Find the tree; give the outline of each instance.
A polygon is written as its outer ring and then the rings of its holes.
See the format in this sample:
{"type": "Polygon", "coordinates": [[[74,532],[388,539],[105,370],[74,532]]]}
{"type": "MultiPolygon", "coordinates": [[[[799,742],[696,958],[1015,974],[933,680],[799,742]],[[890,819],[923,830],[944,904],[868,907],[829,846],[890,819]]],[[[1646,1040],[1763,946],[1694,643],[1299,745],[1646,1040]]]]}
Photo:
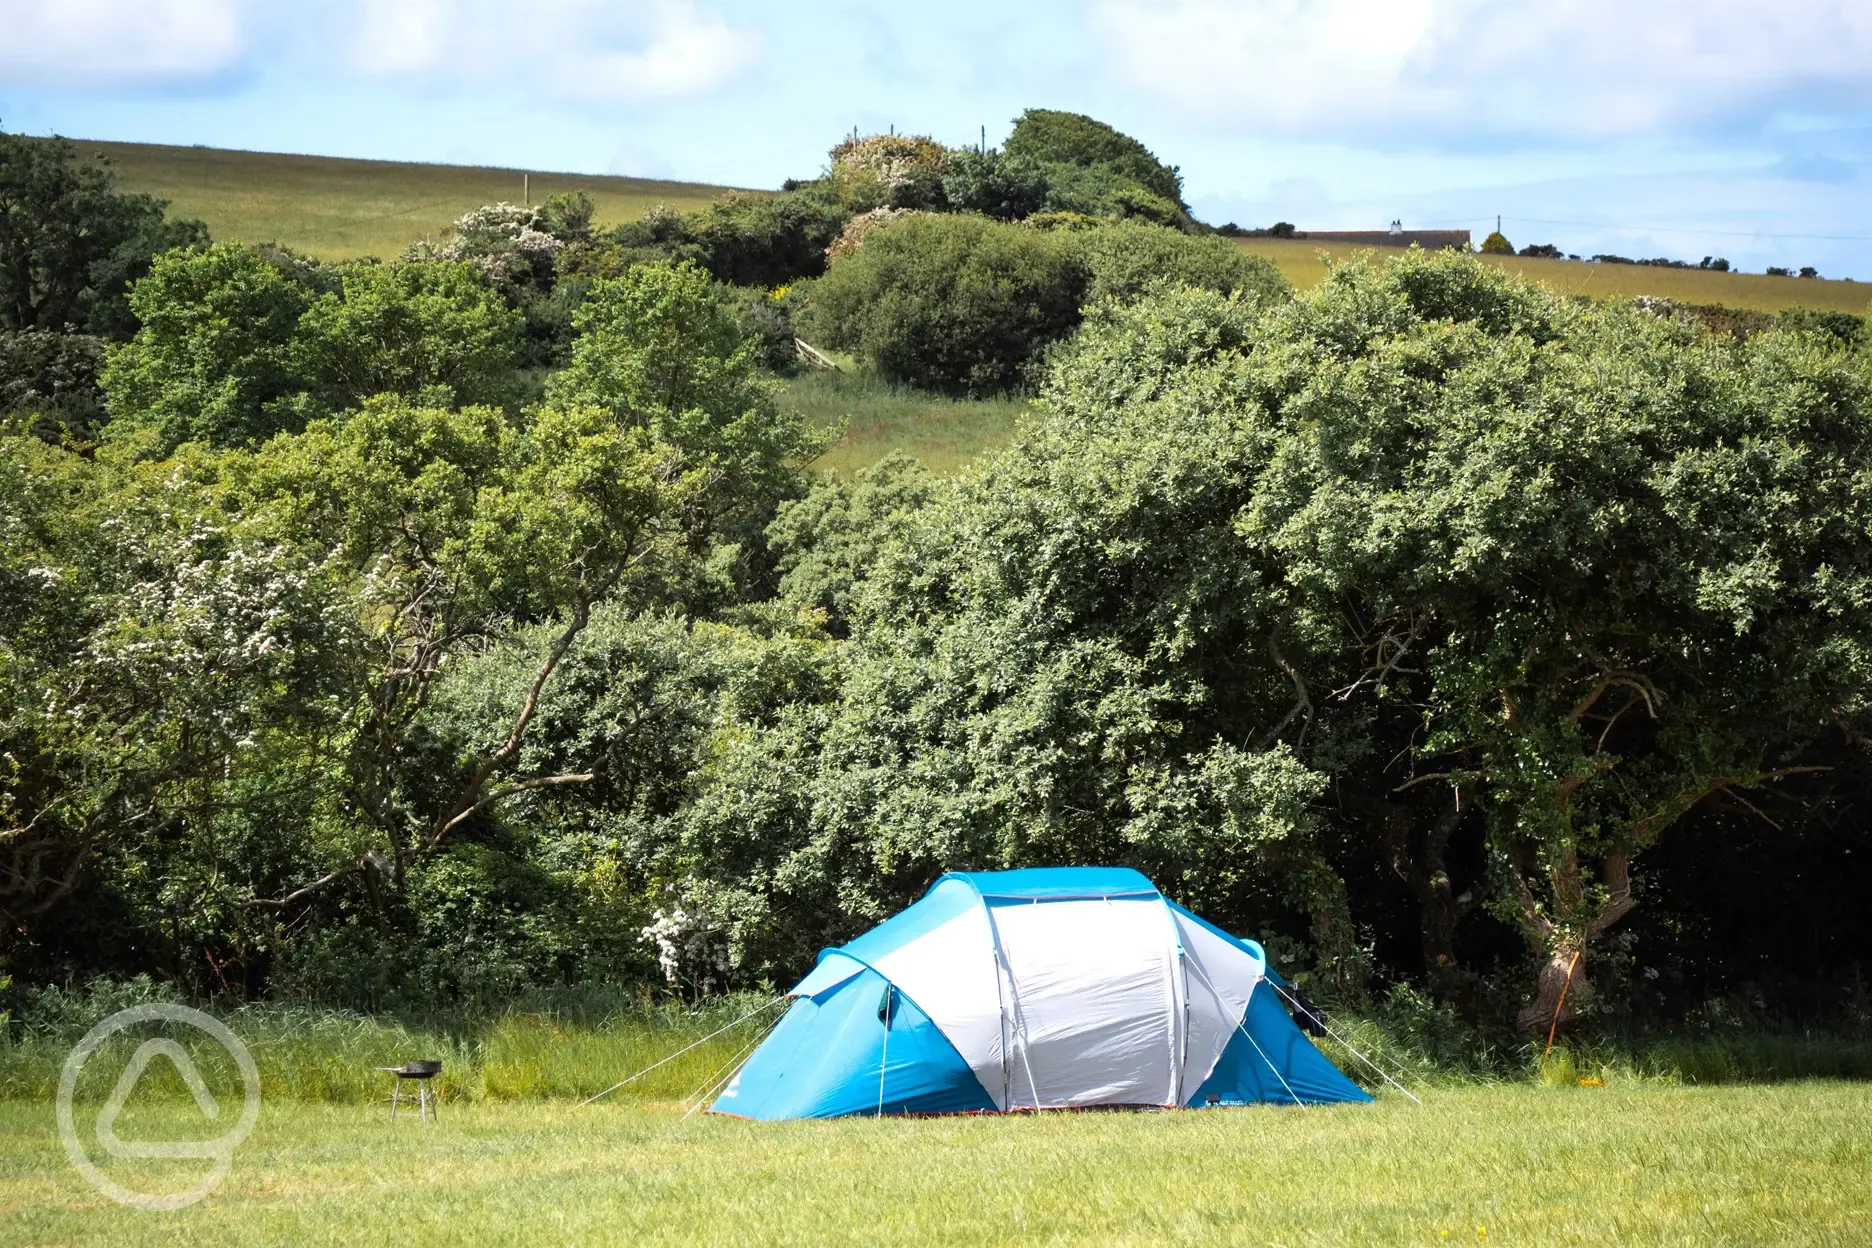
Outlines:
{"type": "Polygon", "coordinates": [[[1143,144],[1088,116],[1055,110],[1028,109],[1018,118],[1002,150],[1010,157],[1029,160],[1043,167],[1055,166],[1102,171],[1133,184],[1167,203],[1187,221],[1188,208],[1182,199],[1182,182],[1178,169],[1163,165],[1143,144]]]}
{"type": "Polygon", "coordinates": [[[1494,231],[1487,236],[1481,245],[1480,250],[1482,254],[1499,255],[1515,255],[1515,248],[1500,231],[1494,231]]]}
{"type": "Polygon", "coordinates": [[[441,405],[497,402],[512,395],[520,320],[466,262],[414,261],[388,266],[369,263],[347,266],[333,291],[325,273],[239,245],[219,244],[200,252],[166,254],[134,289],[131,303],[143,325],[132,340],[113,352],[101,380],[112,418],[106,437],[156,458],[191,440],[218,447],[252,446],[279,432],[297,432],[311,420],[386,392],[441,405]]]}
{"type": "Polygon", "coordinates": [[[309,292],[288,273],[242,245],[218,244],[199,252],[173,252],[160,257],[131,293],[130,306],[141,324],[133,340],[112,352],[100,380],[112,420],[106,434],[116,441],[136,440],[146,453],[160,458],[184,442],[198,441],[218,446],[253,445],[304,420],[286,401],[302,388],[293,345],[299,321],[309,303],[309,292]]]}
{"type": "MultiPolygon", "coordinates": [[[[1081,369],[1047,387],[1049,400],[1066,401],[1063,384],[1102,395],[1095,418],[1083,423],[1060,413],[971,477],[924,495],[904,465],[886,466],[848,493],[829,486],[781,515],[789,589],[839,608],[851,628],[828,696],[801,700],[759,731],[736,733],[707,764],[696,796],[650,859],[659,875],[685,881],[684,906],[709,914],[730,937],[744,975],[787,972],[915,897],[940,871],[1069,862],[1134,864],[1188,903],[1233,924],[1296,912],[1312,918],[1325,963],[1357,980],[1354,934],[1309,811],[1323,780],[1266,735],[1286,706],[1287,678],[1250,662],[1268,615],[1231,529],[1264,451],[1210,411],[1203,386],[1168,398],[1146,383],[1113,395],[1081,345],[1081,369]]],[[[1253,303],[1182,288],[1164,296],[1121,349],[1177,357],[1198,371],[1220,345],[1250,338],[1264,313],[1253,303]],[[1164,309],[1200,303],[1205,315],[1190,326],[1164,309]]]]}
{"type": "Polygon", "coordinates": [[[395,265],[364,263],[347,267],[341,291],[324,295],[308,306],[293,333],[294,370],[328,410],[340,410],[378,393],[419,396],[444,406],[469,406],[500,401],[509,395],[518,354],[520,319],[466,262],[414,261],[395,265]]]}
{"type": "Polygon", "coordinates": [[[1137,222],[1119,222],[1072,234],[1073,243],[1090,276],[1084,299],[1090,305],[1104,300],[1133,301],[1153,286],[1167,283],[1194,286],[1226,293],[1240,291],[1255,300],[1273,301],[1288,297],[1292,289],[1270,261],[1249,255],[1225,239],[1213,236],[1191,236],[1165,227],[1137,222]]]}
{"type": "Polygon", "coordinates": [[[0,132],[0,330],[61,330],[69,326],[120,339],[134,329],[124,302],[130,285],[146,272],[152,257],[170,249],[207,243],[206,231],[199,222],[166,220],[164,202],[145,195],[119,195],[105,161],[80,162],[74,148],[63,139],[36,140],[0,132]]]}
{"type": "Polygon", "coordinates": [[[975,217],[917,214],[878,227],[865,235],[863,246],[837,262],[809,293],[805,319],[814,340],[857,353],[887,379],[950,393],[988,394],[1012,387],[1035,352],[1076,325],[1087,278],[1066,232],[1043,232],[975,217]]]}
{"type": "Polygon", "coordinates": [[[1570,973],[1573,1004],[1586,993],[1584,955],[1636,905],[1640,856],[1699,802],[1746,795],[1802,770],[1804,752],[1830,732],[1857,733],[1867,710],[1867,630],[1842,604],[1872,584],[1867,552],[1852,536],[1869,519],[1851,484],[1866,469],[1868,381],[1838,348],[1813,337],[1768,333],[1736,346],[1625,307],[1577,308],[1457,257],[1409,257],[1384,269],[1337,269],[1281,333],[1303,373],[1272,355],[1256,389],[1281,431],[1239,532],[1289,616],[1299,726],[1326,719],[1326,708],[1366,699],[1376,728],[1365,786],[1413,802],[1431,789],[1454,821],[1479,820],[1491,855],[1495,909],[1519,926],[1540,964],[1539,989],[1518,1020],[1526,1028],[1552,1019],[1570,973]]]}

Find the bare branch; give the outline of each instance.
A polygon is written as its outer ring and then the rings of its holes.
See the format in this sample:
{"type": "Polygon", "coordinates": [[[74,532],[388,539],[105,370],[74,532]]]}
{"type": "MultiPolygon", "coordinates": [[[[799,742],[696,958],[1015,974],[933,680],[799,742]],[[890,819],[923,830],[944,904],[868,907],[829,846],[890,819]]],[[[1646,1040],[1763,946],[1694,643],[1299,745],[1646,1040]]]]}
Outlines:
{"type": "Polygon", "coordinates": [[[243,903],[246,907],[276,909],[284,909],[296,902],[321,890],[359,869],[355,863],[333,871],[318,879],[278,898],[252,898],[243,903]]]}
{"type": "Polygon", "coordinates": [[[1296,693],[1296,702],[1283,719],[1263,736],[1260,743],[1263,746],[1277,739],[1280,735],[1296,717],[1303,713],[1307,720],[1300,733],[1302,741],[1313,720],[1314,710],[1304,681],[1300,674],[1280,651],[1278,644],[1279,625],[1269,635],[1267,646],[1270,656],[1293,683],[1296,693]]]}
{"type": "Polygon", "coordinates": [[[587,773],[571,773],[528,779],[501,786],[485,794],[473,804],[453,817],[436,835],[438,839],[485,807],[501,799],[521,792],[554,786],[592,782],[600,778],[604,773],[596,771],[587,773]]]}

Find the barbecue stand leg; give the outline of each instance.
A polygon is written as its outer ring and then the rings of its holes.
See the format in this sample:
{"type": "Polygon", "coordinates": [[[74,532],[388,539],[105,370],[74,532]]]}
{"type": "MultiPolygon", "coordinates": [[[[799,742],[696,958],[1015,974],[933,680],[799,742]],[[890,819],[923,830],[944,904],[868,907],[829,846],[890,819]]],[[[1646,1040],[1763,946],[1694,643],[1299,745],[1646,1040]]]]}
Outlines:
{"type": "Polygon", "coordinates": [[[390,1121],[394,1122],[398,1105],[398,1101],[400,1094],[400,1086],[401,1080],[393,1078],[393,1096],[390,1114],[390,1121]]]}

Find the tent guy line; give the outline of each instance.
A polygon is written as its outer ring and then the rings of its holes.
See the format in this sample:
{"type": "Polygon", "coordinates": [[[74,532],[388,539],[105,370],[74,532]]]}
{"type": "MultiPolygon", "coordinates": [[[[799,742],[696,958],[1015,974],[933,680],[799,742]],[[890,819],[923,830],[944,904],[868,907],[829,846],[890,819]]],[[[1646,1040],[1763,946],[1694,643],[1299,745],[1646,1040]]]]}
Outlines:
{"type": "Polygon", "coordinates": [[[581,1108],[594,1102],[625,1086],[648,1073],[769,1009],[788,998],[781,994],[723,1027],[644,1068],[606,1089],[578,1103],[574,1108],[581,1108]]]}

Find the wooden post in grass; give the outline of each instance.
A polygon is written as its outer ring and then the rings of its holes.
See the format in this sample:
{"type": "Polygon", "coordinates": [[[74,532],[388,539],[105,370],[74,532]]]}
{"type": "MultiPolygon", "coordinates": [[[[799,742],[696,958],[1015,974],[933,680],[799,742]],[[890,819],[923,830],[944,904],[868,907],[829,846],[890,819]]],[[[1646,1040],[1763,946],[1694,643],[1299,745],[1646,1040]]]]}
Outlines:
{"type": "Polygon", "coordinates": [[[530,206],[530,173],[523,173],[523,206],[530,206]]]}

